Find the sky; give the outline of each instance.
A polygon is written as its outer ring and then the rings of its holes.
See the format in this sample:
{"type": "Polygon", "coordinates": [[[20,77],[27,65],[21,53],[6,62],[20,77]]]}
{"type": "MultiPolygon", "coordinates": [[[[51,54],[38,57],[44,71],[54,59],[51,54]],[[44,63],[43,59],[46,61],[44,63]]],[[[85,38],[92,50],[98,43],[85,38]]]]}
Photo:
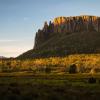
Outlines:
{"type": "Polygon", "coordinates": [[[42,28],[45,21],[49,22],[51,20],[52,22],[54,18],[60,16],[67,16],[86,15],[93,15],[100,16],[100,0],[0,0],[0,56],[13,57],[15,57],[28,50],[32,49],[34,45],[34,41],[35,35],[38,30],[42,28]]]}

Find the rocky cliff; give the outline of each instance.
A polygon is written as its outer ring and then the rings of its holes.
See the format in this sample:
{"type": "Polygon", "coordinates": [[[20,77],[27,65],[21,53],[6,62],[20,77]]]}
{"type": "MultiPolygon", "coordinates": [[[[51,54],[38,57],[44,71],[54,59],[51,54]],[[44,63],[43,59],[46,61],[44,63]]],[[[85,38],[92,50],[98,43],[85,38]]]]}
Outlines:
{"type": "Polygon", "coordinates": [[[41,48],[41,44],[42,44],[48,40],[50,38],[52,37],[50,36],[54,36],[57,32],[57,34],[69,34],[77,32],[89,32],[93,31],[100,32],[100,17],[94,16],[76,16],[72,17],[59,17],[55,18],[53,22],[50,21],[48,25],[46,21],[44,24],[44,26],[42,30],[39,29],[37,33],[36,32],[35,44],[34,49],[38,49],[41,48]]]}
{"type": "Polygon", "coordinates": [[[35,40],[35,44],[33,49],[21,55],[22,58],[23,56],[27,58],[28,57],[34,58],[35,57],[41,57],[58,56],[65,56],[69,54],[87,53],[100,53],[100,17],[94,16],[75,16],[73,17],[59,17],[55,18],[52,22],[50,21],[49,23],[45,22],[43,28],[38,30],[38,32],[36,34],[35,40]]]}

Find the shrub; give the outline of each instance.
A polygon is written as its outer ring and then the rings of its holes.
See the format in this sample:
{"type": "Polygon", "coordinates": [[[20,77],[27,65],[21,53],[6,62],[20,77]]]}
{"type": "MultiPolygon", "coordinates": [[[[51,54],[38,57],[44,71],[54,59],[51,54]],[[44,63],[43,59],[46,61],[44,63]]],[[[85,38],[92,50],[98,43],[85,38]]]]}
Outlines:
{"type": "Polygon", "coordinates": [[[88,83],[96,83],[96,79],[92,77],[91,76],[88,80],[88,83]]]}
{"type": "Polygon", "coordinates": [[[51,71],[51,67],[50,66],[46,66],[45,71],[46,73],[50,73],[51,71]]]}
{"type": "Polygon", "coordinates": [[[70,65],[69,69],[69,73],[72,74],[77,73],[77,67],[74,63],[73,65],[70,65]]]}

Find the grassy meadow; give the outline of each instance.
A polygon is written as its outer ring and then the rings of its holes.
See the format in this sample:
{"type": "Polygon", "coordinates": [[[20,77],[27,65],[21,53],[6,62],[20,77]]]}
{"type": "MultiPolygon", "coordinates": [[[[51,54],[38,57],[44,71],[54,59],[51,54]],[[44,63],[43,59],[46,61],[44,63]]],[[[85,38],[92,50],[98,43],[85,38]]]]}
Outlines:
{"type": "Polygon", "coordinates": [[[0,100],[46,100],[99,100],[100,96],[100,54],[89,54],[87,55],[83,54],[81,55],[72,55],[64,57],[56,57],[32,59],[26,59],[22,60],[16,59],[1,59],[0,62],[0,100]],[[89,80],[92,76],[96,81],[94,83],[90,83],[89,80]],[[75,68],[73,69],[71,65],[75,64],[75,68]]]}
{"type": "Polygon", "coordinates": [[[20,72],[27,71],[32,71],[34,73],[68,73],[69,71],[70,66],[74,64],[75,64],[77,68],[77,72],[80,73],[90,73],[91,71],[94,72],[99,73],[100,71],[100,54],[74,54],[76,55],[71,55],[64,57],[53,57],[45,58],[29,59],[20,59],[22,60],[16,59],[3,59],[5,60],[1,59],[0,62],[0,72],[15,72],[22,71],[20,72]]]}
{"type": "Polygon", "coordinates": [[[24,75],[22,76],[17,75],[18,74],[17,72],[16,76],[11,76],[7,77],[3,76],[0,77],[0,99],[3,100],[38,100],[99,100],[100,94],[100,74],[95,74],[94,76],[96,79],[96,83],[92,84],[88,83],[88,78],[91,77],[91,74],[62,74],[64,75],[46,74],[34,75],[33,73],[29,74],[24,72],[25,76],[24,75]]]}

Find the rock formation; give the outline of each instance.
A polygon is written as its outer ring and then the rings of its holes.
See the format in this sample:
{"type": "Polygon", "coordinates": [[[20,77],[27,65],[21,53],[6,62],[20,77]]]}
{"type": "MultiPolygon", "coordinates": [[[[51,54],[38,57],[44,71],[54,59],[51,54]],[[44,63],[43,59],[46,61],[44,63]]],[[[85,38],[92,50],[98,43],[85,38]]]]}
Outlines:
{"type": "Polygon", "coordinates": [[[36,34],[35,40],[35,44],[33,49],[28,51],[27,52],[22,54],[19,58],[32,58],[43,57],[60,56],[65,56],[71,54],[88,54],[92,53],[92,54],[96,53],[100,53],[100,17],[94,16],[76,16],[72,17],[59,17],[55,18],[52,22],[50,21],[49,23],[45,22],[43,28],[38,30],[38,32],[36,34]]]}
{"type": "Polygon", "coordinates": [[[90,31],[94,30],[98,32],[100,32],[100,24],[99,26],[100,22],[100,18],[95,16],[77,16],[73,17],[61,17],[55,18],[53,22],[55,27],[54,28],[55,31],[53,31],[59,33],[62,32],[66,32],[64,33],[71,32],[75,32],[86,31],[90,31]]]}
{"type": "Polygon", "coordinates": [[[53,22],[50,21],[49,24],[49,26],[47,22],[44,23],[44,26],[42,30],[39,29],[37,33],[36,32],[35,43],[34,49],[39,49],[42,44],[46,41],[53,35],[56,33],[59,34],[67,34],[77,32],[86,32],[95,31],[100,32],[100,17],[94,16],[89,16],[85,15],[87,16],[82,16],[66,17],[59,17],[55,18],[53,22]]]}

